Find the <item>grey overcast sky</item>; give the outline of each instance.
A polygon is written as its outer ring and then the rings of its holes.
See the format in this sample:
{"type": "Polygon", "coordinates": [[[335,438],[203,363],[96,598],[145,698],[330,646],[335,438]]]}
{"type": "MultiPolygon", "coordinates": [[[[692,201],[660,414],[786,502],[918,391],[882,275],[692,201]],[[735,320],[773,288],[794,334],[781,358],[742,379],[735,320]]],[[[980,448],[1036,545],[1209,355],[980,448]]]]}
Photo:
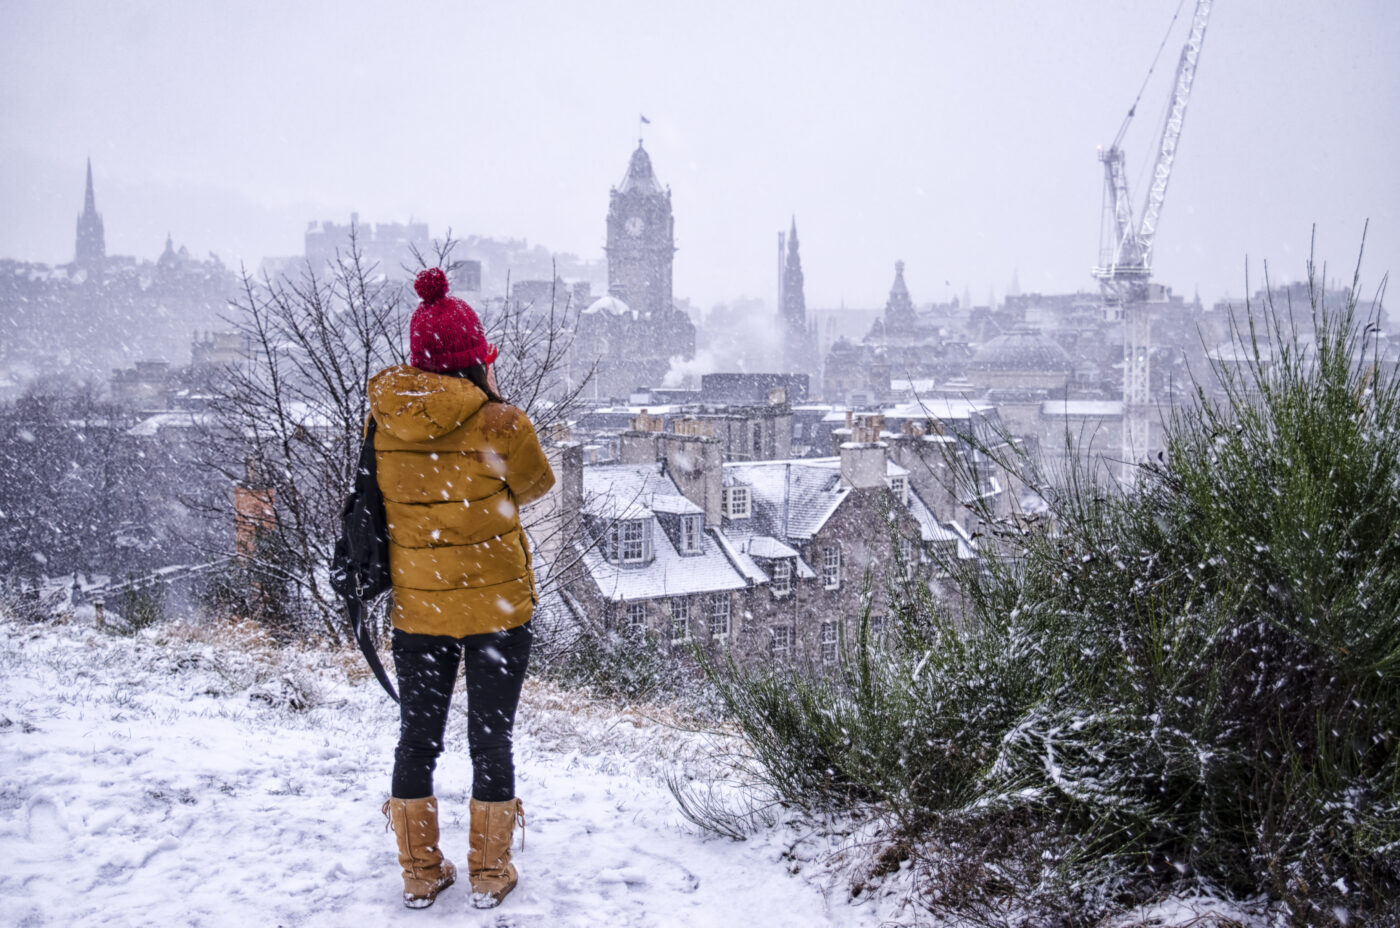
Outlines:
{"type": "MultiPolygon", "coordinates": [[[[433,230],[521,237],[585,257],[601,257],[609,187],[621,181],[642,112],[652,120],[645,139],[660,179],[673,190],[677,241],[675,292],[702,307],[745,294],[774,302],[776,233],[797,215],[810,307],[882,305],[899,258],[917,302],[1004,293],[1015,274],[1023,291],[1062,292],[1092,287],[1101,205],[1101,170],[1094,151],[1112,140],[1180,0],[928,0],[924,2],[354,2],[0,2],[0,256],[59,263],[71,259],[85,160],[90,153],[110,252],[155,258],[168,232],[199,256],[213,250],[228,262],[299,253],[309,219],[426,220],[433,230]]],[[[1301,277],[1313,223],[1331,276],[1347,277],[1368,217],[1367,281],[1400,267],[1400,174],[1395,153],[1400,102],[1400,4],[1392,0],[1217,0],[1159,232],[1156,277],[1186,295],[1241,297],[1247,255],[1256,276],[1265,258],[1278,278],[1301,277]]],[[[1126,143],[1137,204],[1194,0],[1186,1],[1126,143]]]]}

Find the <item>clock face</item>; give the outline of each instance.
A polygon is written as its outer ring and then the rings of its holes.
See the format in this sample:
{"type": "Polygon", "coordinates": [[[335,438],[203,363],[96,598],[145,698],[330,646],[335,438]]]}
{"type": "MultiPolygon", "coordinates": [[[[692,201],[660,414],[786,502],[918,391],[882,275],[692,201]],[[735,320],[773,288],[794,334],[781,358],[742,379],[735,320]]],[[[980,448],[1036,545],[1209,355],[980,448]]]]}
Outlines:
{"type": "Polygon", "coordinates": [[[626,220],[625,228],[628,233],[633,236],[637,236],[641,234],[644,228],[644,222],[640,217],[634,216],[626,220]]]}

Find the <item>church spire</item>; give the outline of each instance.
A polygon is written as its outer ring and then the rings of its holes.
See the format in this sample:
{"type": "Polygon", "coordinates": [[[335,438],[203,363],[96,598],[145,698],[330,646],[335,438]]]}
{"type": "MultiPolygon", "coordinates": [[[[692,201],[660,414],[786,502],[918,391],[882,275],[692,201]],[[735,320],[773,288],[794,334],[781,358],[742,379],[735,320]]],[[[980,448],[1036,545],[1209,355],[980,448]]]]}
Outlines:
{"type": "Polygon", "coordinates": [[[87,271],[91,280],[99,277],[105,264],[105,235],[102,217],[96,208],[90,156],[87,161],[84,209],[77,221],[74,264],[87,271]]]}
{"type": "Polygon", "coordinates": [[[84,214],[95,214],[96,212],[91,162],[90,156],[87,160],[86,171],[86,186],[85,193],[84,214]]]}

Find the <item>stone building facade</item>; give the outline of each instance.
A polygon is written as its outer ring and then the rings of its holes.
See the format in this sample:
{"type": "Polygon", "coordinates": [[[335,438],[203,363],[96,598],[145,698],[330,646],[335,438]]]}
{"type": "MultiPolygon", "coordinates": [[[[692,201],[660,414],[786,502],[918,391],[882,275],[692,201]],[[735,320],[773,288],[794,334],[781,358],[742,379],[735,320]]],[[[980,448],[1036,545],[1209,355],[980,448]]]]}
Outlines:
{"type": "Polygon", "coordinates": [[[561,474],[561,484],[579,486],[581,525],[563,559],[578,566],[561,584],[574,617],[597,632],[650,640],[665,647],[688,648],[695,639],[744,661],[785,661],[819,668],[839,661],[842,642],[853,640],[867,615],[874,633],[882,634],[889,617],[889,584],[922,584],[947,601],[953,596],[943,558],[975,559],[975,545],[963,527],[939,519],[910,482],[908,470],[891,459],[879,422],[861,420],[835,458],[723,462],[722,439],[708,434],[658,431],[645,421],[623,436],[623,463],[579,468],[577,474],[561,474]]]}

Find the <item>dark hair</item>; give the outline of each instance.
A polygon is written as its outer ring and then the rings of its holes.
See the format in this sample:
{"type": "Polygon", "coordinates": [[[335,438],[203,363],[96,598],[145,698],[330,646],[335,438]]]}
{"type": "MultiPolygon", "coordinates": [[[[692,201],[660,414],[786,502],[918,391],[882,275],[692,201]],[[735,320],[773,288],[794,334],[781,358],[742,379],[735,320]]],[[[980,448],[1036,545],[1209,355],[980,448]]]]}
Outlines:
{"type": "Polygon", "coordinates": [[[488,386],[487,377],[487,366],[483,364],[476,364],[465,367],[451,370],[444,372],[449,375],[469,380],[483,392],[490,401],[503,403],[506,401],[488,386]]]}

